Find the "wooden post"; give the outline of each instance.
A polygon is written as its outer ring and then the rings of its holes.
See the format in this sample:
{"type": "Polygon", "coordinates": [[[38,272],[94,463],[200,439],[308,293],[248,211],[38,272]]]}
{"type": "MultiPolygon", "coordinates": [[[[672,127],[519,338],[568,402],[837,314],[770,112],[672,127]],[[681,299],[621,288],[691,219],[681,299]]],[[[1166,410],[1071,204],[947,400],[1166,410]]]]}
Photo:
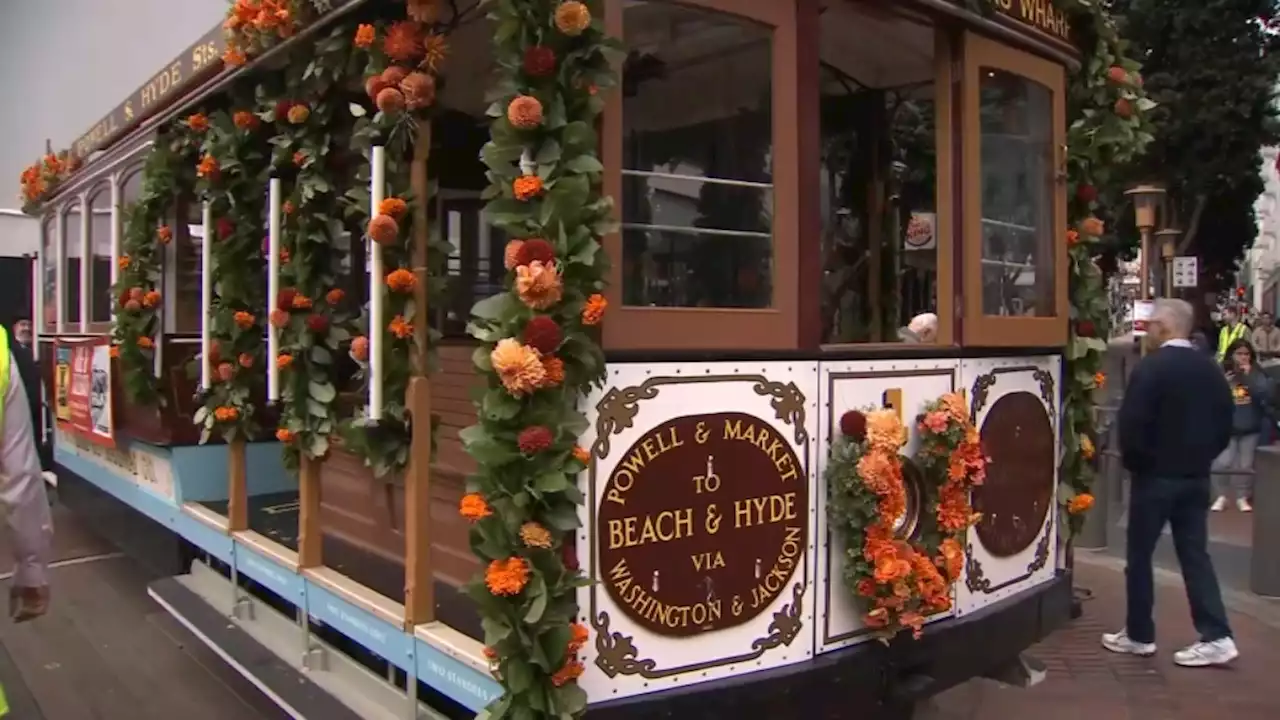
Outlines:
{"type": "Polygon", "coordinates": [[[227,519],[228,517],[228,531],[233,532],[248,530],[248,506],[246,467],[246,449],[244,439],[237,438],[229,443],[228,448],[229,478],[227,519]]]}
{"type": "Polygon", "coordinates": [[[420,124],[411,170],[411,185],[415,199],[412,264],[417,281],[415,292],[415,355],[413,359],[414,376],[408,386],[405,400],[412,424],[410,458],[405,477],[405,623],[406,629],[434,620],[434,577],[431,560],[430,506],[431,502],[430,476],[432,419],[427,345],[429,322],[428,283],[428,247],[430,232],[428,209],[429,193],[427,166],[431,142],[431,125],[429,119],[420,124]]]}
{"type": "Polygon", "coordinates": [[[303,453],[300,459],[299,476],[298,557],[299,569],[322,566],[322,533],[320,523],[320,460],[313,460],[303,453]]]}

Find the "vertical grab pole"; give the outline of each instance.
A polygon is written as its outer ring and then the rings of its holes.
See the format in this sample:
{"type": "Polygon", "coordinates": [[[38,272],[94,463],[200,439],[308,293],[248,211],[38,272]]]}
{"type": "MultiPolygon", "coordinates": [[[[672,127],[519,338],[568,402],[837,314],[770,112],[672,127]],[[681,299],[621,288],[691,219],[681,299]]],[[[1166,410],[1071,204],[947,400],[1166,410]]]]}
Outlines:
{"type": "MultiPolygon", "coordinates": [[[[267,308],[276,308],[279,293],[281,210],[281,180],[277,177],[271,177],[269,181],[268,254],[268,269],[267,308]]],[[[267,380],[268,402],[273,403],[280,399],[278,359],[279,351],[279,332],[274,323],[268,322],[268,337],[267,380]]]]}
{"type": "MultiPolygon", "coordinates": [[[[110,281],[113,289],[119,280],[119,263],[121,240],[121,176],[118,172],[110,177],[110,253],[111,257],[110,266],[110,281]]],[[[111,320],[114,325],[116,319],[115,304],[111,303],[111,320]]]]}
{"type": "MultiPolygon", "coordinates": [[[[383,303],[384,266],[382,248],[370,236],[367,240],[369,255],[369,333],[369,389],[367,415],[370,421],[380,420],[383,406],[383,338],[385,326],[383,303]]],[[[371,202],[370,217],[376,217],[385,194],[386,184],[385,172],[386,168],[385,148],[381,145],[372,147],[371,158],[371,202]]],[[[420,324],[425,319],[419,318],[420,324]]]]}
{"type": "Polygon", "coordinates": [[[92,209],[89,203],[89,194],[87,190],[80,193],[79,200],[81,210],[80,221],[80,233],[81,253],[78,282],[80,290],[78,299],[79,305],[79,333],[84,334],[89,334],[92,291],[91,281],[92,275],[93,250],[91,234],[92,230],[92,209]]]}
{"type": "Polygon", "coordinates": [[[201,255],[201,326],[200,349],[201,360],[200,389],[205,392],[212,387],[210,355],[212,346],[210,321],[213,295],[212,240],[213,227],[211,202],[205,200],[202,206],[201,255]]]}

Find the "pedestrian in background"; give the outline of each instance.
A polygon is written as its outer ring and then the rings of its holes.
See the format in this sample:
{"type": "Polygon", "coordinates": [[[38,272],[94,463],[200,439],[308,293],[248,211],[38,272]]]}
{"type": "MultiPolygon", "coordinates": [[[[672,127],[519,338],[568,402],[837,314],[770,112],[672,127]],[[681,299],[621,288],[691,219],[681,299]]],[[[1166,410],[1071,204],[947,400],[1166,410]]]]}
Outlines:
{"type": "Polygon", "coordinates": [[[1273,315],[1269,312],[1263,311],[1258,316],[1257,327],[1251,332],[1250,339],[1259,359],[1259,364],[1263,364],[1280,358],[1280,327],[1275,327],[1273,315]]]}
{"type": "Polygon", "coordinates": [[[1241,321],[1239,313],[1234,308],[1226,308],[1221,312],[1222,324],[1218,334],[1217,357],[1218,362],[1225,362],[1227,348],[1236,341],[1247,337],[1248,327],[1241,321]]]}
{"type": "Polygon", "coordinates": [[[1127,621],[1124,630],[1102,635],[1102,645],[1110,651],[1145,656],[1155,655],[1153,553],[1165,526],[1169,523],[1199,641],[1173,654],[1176,664],[1193,667],[1228,664],[1238,656],[1208,548],[1207,516],[1210,503],[1210,467],[1231,441],[1235,405],[1224,373],[1209,357],[1193,348],[1188,338],[1194,323],[1194,309],[1183,300],[1163,299],[1157,301],[1149,329],[1150,339],[1160,346],[1138,363],[1130,378],[1117,421],[1123,465],[1131,474],[1126,567],[1127,621]]]}
{"type": "Polygon", "coordinates": [[[1224,373],[1229,384],[1234,408],[1231,438],[1226,448],[1214,462],[1213,484],[1216,496],[1211,508],[1215,513],[1224,510],[1233,491],[1237,508],[1242,512],[1252,512],[1249,499],[1252,495],[1254,457],[1259,443],[1260,435],[1268,431],[1267,426],[1272,423],[1271,401],[1272,387],[1271,381],[1258,365],[1254,348],[1247,340],[1237,340],[1229,346],[1224,366],[1224,373]]]}

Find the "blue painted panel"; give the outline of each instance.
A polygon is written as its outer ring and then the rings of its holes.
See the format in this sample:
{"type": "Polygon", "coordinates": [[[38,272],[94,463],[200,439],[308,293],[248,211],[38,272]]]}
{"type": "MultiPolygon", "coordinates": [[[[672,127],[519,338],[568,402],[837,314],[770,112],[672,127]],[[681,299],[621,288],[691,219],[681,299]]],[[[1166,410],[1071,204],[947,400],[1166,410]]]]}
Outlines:
{"type": "Polygon", "coordinates": [[[62,449],[55,445],[54,456],[55,461],[81,477],[157,522],[172,528],[174,514],[177,510],[177,504],[139,485],[131,480],[115,474],[94,462],[62,449]]]}
{"type": "Polygon", "coordinates": [[[175,515],[174,531],[190,542],[224,563],[230,564],[232,560],[233,544],[232,538],[226,534],[190,516],[178,509],[175,515]]]}
{"type": "Polygon", "coordinates": [[[416,650],[417,677],[425,683],[473,711],[478,712],[501,695],[501,688],[489,674],[480,672],[421,640],[415,638],[416,650]]]}
{"type": "MultiPolygon", "coordinates": [[[[228,497],[228,453],[225,445],[173,447],[172,454],[178,503],[187,502],[225,501],[228,497]]],[[[251,443],[246,446],[247,491],[250,496],[295,490],[297,484],[284,468],[280,444],[275,442],[251,443]]]]}
{"type": "Polygon", "coordinates": [[[370,613],[339,598],[311,581],[305,581],[307,612],[313,617],[397,666],[409,672],[413,671],[414,638],[398,627],[383,621],[370,613]]]}
{"type": "Polygon", "coordinates": [[[304,583],[302,578],[290,568],[280,565],[270,558],[237,541],[235,545],[235,566],[239,572],[251,578],[289,602],[300,605],[304,599],[304,583]]]}
{"type": "Polygon", "coordinates": [[[247,491],[249,496],[297,491],[297,479],[284,468],[281,443],[273,442],[249,443],[246,449],[247,481],[247,491]]]}

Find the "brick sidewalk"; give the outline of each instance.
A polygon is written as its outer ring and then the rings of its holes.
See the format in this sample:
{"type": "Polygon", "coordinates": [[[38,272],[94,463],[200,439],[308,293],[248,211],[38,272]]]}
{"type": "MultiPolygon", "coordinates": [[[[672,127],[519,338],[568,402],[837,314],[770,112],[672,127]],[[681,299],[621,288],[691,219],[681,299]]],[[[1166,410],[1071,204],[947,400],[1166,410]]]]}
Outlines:
{"type": "Polygon", "coordinates": [[[1077,563],[1078,586],[1090,589],[1094,596],[1084,604],[1084,615],[1029,652],[1048,666],[1047,679],[1028,690],[1004,687],[988,681],[975,681],[938,696],[919,716],[921,720],[982,720],[999,718],[1013,720],[1262,720],[1280,719],[1280,695],[1275,668],[1280,666],[1280,630],[1234,611],[1230,615],[1241,656],[1229,669],[1186,669],[1173,665],[1171,654],[1194,639],[1185,596],[1180,586],[1156,583],[1159,655],[1146,659],[1109,653],[1099,646],[1099,635],[1118,629],[1124,621],[1123,574],[1108,566],[1077,563]]]}

